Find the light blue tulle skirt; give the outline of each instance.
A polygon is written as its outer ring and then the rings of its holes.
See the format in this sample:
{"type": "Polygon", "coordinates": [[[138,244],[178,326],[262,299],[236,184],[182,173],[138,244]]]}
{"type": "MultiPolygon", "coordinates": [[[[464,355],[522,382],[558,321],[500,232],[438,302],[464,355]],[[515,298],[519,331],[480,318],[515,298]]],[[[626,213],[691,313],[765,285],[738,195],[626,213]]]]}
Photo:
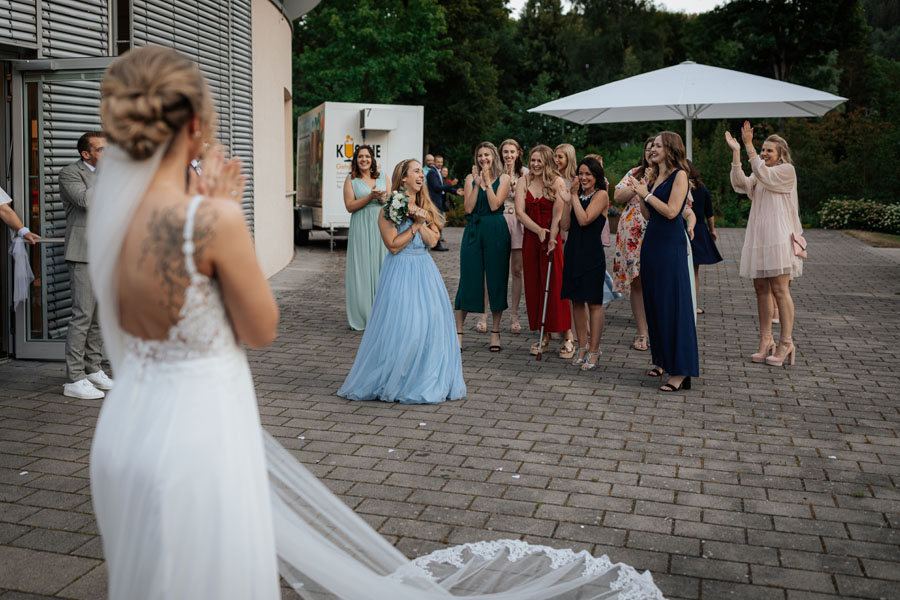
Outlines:
{"type": "Polygon", "coordinates": [[[388,254],[383,263],[371,313],[351,371],[338,392],[339,396],[352,400],[372,400],[416,404],[430,404],[463,398],[466,393],[459,347],[448,292],[433,260],[421,243],[418,233],[413,243],[396,255],[388,254]]]}

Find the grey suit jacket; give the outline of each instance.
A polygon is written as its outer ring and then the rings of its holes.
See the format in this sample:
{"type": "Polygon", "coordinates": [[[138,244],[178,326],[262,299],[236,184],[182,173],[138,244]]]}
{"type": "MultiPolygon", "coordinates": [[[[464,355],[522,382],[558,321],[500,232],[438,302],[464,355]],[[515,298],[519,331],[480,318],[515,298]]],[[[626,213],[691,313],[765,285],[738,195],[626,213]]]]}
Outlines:
{"type": "Polygon", "coordinates": [[[87,216],[87,211],[91,189],[95,181],[95,175],[81,159],[61,169],[59,176],[60,195],[65,207],[66,217],[65,252],[65,260],[75,262],[88,262],[88,253],[86,232],[87,216]]]}

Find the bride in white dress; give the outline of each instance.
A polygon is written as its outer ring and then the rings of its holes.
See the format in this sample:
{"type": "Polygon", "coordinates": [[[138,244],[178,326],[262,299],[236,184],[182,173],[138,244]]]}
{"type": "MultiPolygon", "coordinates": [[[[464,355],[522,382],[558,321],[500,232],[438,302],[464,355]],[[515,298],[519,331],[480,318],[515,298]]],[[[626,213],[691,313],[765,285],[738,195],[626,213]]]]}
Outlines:
{"type": "Polygon", "coordinates": [[[279,599],[278,572],[306,599],[419,600],[486,597],[496,600],[600,599],[607,600],[662,600],[649,574],[587,554],[504,540],[451,547],[410,561],[378,534],[261,429],[248,362],[240,343],[262,348],[274,338],[279,313],[255,258],[252,241],[238,204],[243,188],[239,162],[224,163],[214,151],[205,155],[203,176],[185,191],[185,173],[216,128],[209,92],[196,65],[169,48],[147,47],[131,50],[109,67],[102,86],[101,117],[110,143],[103,161],[89,216],[90,268],[100,307],[102,331],[118,382],[102,406],[91,451],[91,488],[108,569],[110,599],[279,599]]]}

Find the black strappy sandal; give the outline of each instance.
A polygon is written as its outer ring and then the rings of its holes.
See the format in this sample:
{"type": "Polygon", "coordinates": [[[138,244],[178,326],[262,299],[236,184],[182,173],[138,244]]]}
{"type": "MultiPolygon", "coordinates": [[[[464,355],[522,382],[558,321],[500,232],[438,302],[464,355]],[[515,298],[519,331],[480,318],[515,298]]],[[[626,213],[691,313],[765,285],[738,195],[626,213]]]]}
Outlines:
{"type": "Polygon", "coordinates": [[[679,386],[675,386],[669,383],[663,384],[659,389],[660,391],[669,393],[672,392],[676,392],[682,390],[691,390],[691,377],[688,376],[683,380],[679,386]]]}
{"type": "Polygon", "coordinates": [[[660,377],[664,372],[663,368],[658,367],[653,367],[649,372],[648,370],[647,375],[653,377],[660,377]]]}
{"type": "MultiPolygon", "coordinates": [[[[493,344],[489,346],[489,351],[492,352],[498,352],[502,350],[502,348],[499,344],[495,345],[493,344]]],[[[493,334],[497,334],[499,339],[499,337],[500,331],[492,331],[489,333],[493,334]]]]}

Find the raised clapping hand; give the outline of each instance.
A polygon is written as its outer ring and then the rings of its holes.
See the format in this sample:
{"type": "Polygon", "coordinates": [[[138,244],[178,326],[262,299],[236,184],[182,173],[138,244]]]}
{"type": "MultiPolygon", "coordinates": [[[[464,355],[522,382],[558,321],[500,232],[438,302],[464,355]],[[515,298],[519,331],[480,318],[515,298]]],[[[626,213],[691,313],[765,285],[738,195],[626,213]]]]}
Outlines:
{"type": "Polygon", "coordinates": [[[740,143],[733,137],[729,131],[725,131],[725,138],[726,142],[730,148],[734,151],[739,152],[740,150],[740,143]]]}
{"type": "Polygon", "coordinates": [[[649,192],[648,187],[644,179],[637,179],[630,176],[629,179],[632,188],[634,192],[638,194],[642,199],[646,197],[649,192]]]}
{"type": "Polygon", "coordinates": [[[745,121],[742,126],[741,130],[741,134],[742,140],[745,146],[748,147],[748,150],[752,148],[753,142],[753,129],[751,126],[749,121],[745,121]]]}
{"type": "Polygon", "coordinates": [[[487,190],[493,182],[490,178],[489,174],[488,174],[483,167],[480,171],[480,185],[483,190],[487,190]]]}
{"type": "Polygon", "coordinates": [[[246,179],[241,173],[242,162],[236,157],[232,158],[226,162],[218,148],[214,147],[208,151],[203,160],[202,174],[198,176],[194,170],[190,170],[190,178],[188,189],[191,195],[199,194],[205,196],[230,198],[240,204],[245,185],[246,179]]]}

